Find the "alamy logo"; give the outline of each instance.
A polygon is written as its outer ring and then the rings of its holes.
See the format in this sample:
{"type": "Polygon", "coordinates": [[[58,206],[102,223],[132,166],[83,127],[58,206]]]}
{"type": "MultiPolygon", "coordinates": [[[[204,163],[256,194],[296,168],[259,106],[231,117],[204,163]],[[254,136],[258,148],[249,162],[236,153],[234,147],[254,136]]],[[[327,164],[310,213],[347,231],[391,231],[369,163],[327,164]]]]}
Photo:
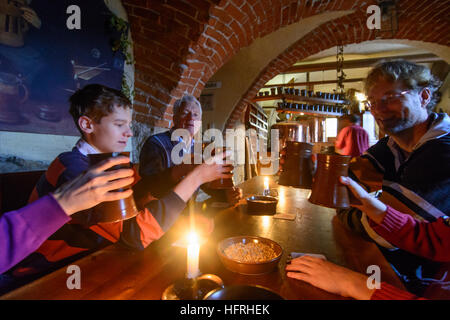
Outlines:
{"type": "Polygon", "coordinates": [[[227,129],[224,137],[222,132],[217,129],[208,129],[203,134],[201,129],[194,135],[193,154],[191,154],[191,147],[186,146],[184,141],[191,141],[189,131],[185,129],[177,129],[172,132],[171,140],[180,142],[172,149],[171,156],[171,160],[176,165],[183,164],[198,164],[214,162],[220,164],[224,163],[236,166],[246,164],[245,153],[245,138],[247,137],[252,150],[257,157],[250,157],[249,164],[255,164],[259,161],[263,166],[261,170],[261,175],[271,175],[277,173],[279,168],[279,133],[278,129],[272,129],[271,132],[270,156],[269,156],[267,140],[257,134],[254,129],[227,129]],[[218,150],[227,150],[227,155],[224,161],[214,153],[218,150]],[[207,140],[209,143],[202,143],[207,140]]]}
{"type": "Polygon", "coordinates": [[[69,30],[73,30],[75,29],[80,30],[81,28],[81,10],[79,6],[75,5],[71,5],[67,7],[66,12],[66,13],[71,15],[66,19],[66,25],[69,30]]]}
{"type": "Polygon", "coordinates": [[[371,30],[376,29],[380,30],[381,28],[381,8],[377,5],[371,5],[367,7],[366,13],[371,15],[368,17],[366,22],[367,28],[371,30]]]}
{"type": "Polygon", "coordinates": [[[81,270],[79,266],[75,265],[69,265],[67,268],[66,272],[67,274],[71,274],[68,278],[66,282],[66,285],[69,290],[77,289],[81,289],[81,270]]]}
{"type": "Polygon", "coordinates": [[[377,265],[371,265],[367,267],[366,273],[370,275],[367,280],[366,284],[368,289],[380,289],[381,275],[381,271],[379,266],[377,265]]]}

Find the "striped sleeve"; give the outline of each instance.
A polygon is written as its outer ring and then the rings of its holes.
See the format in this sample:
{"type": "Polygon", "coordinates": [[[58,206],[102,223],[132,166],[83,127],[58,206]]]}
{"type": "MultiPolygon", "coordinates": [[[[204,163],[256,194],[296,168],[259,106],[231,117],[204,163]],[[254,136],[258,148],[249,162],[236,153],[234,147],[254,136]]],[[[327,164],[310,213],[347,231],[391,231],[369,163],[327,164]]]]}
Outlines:
{"type": "Polygon", "coordinates": [[[138,249],[142,249],[146,247],[152,242],[160,238],[175,222],[187,204],[174,192],[172,191],[164,197],[158,200],[153,200],[147,203],[144,209],[136,217],[123,222],[123,229],[120,240],[126,246],[138,249]]]}

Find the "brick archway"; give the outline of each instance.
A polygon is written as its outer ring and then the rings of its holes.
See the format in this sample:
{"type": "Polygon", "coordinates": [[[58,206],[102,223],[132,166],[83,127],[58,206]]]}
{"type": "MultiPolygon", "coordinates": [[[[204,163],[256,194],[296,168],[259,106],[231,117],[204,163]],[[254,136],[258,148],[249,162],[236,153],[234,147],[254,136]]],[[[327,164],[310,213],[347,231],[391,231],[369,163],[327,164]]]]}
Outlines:
{"type": "MultiPolygon", "coordinates": [[[[257,93],[265,84],[265,83],[291,66],[296,62],[327,49],[334,47],[340,44],[346,45],[371,40],[375,40],[375,32],[366,28],[366,15],[358,11],[354,13],[323,24],[302,38],[269,63],[260,73],[247,91],[243,94],[241,99],[236,103],[223,129],[233,128],[234,124],[241,116],[249,102],[255,97],[257,93]]],[[[430,19],[418,23],[423,16],[423,12],[417,12],[413,15],[408,17],[404,16],[399,22],[401,26],[393,39],[415,40],[443,45],[448,47],[450,43],[450,25],[442,22],[435,18],[439,12],[439,8],[435,8],[434,12],[427,15],[430,19]]]]}
{"type": "Polygon", "coordinates": [[[242,48],[248,46],[256,39],[271,33],[282,27],[295,23],[305,18],[329,11],[348,10],[365,10],[366,6],[376,2],[375,0],[222,0],[151,0],[122,0],[128,15],[134,44],[135,68],[135,116],[137,121],[161,127],[171,127],[172,109],[170,105],[185,93],[199,96],[209,78],[242,48]]]}
{"type": "MultiPolygon", "coordinates": [[[[185,93],[199,96],[205,84],[212,75],[242,48],[250,45],[256,39],[274,32],[280,28],[321,13],[342,10],[354,10],[354,14],[326,23],[309,34],[314,41],[306,42],[305,38],[301,39],[269,64],[235,106],[227,125],[228,127],[242,110],[243,101],[252,97],[266,81],[296,61],[337,44],[334,39],[339,39],[345,43],[353,43],[373,39],[375,35],[365,28],[366,8],[371,4],[377,4],[374,0],[190,0],[122,0],[128,15],[134,42],[135,68],[135,116],[137,121],[160,127],[170,127],[172,116],[171,103],[185,93]]],[[[398,0],[397,4],[399,13],[399,30],[395,38],[433,42],[449,46],[450,25],[442,18],[450,9],[447,1],[398,0]]]]}

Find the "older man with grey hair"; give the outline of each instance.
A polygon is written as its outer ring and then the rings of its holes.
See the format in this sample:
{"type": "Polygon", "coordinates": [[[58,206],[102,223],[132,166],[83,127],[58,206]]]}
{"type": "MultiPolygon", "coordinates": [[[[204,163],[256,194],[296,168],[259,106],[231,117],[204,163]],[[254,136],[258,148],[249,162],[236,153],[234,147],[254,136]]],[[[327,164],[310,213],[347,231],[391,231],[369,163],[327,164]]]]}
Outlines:
{"type": "MultiPolygon", "coordinates": [[[[193,154],[194,148],[194,137],[199,131],[201,127],[202,109],[200,102],[193,96],[189,95],[185,95],[174,103],[173,114],[174,126],[168,131],[151,136],[146,140],[140,153],[139,162],[139,173],[141,177],[151,177],[154,182],[150,191],[155,196],[159,198],[179,182],[187,173],[193,169],[194,164],[190,164],[180,163],[173,158],[174,153],[181,159],[187,154],[193,154]],[[178,129],[185,129],[185,134],[172,141],[172,133],[178,129]],[[173,152],[175,147],[180,143],[184,145],[179,150],[179,155],[173,152]]],[[[225,200],[232,205],[238,202],[241,197],[241,190],[238,188],[226,189],[225,192],[208,190],[204,187],[201,188],[216,199],[225,200]]]]}

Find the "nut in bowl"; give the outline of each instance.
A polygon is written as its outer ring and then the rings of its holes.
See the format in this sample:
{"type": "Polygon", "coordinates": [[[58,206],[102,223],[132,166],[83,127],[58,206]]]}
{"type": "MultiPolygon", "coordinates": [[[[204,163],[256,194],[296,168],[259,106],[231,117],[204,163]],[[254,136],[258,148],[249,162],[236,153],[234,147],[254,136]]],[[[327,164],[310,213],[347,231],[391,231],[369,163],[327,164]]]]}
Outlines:
{"type": "Polygon", "coordinates": [[[269,239],[255,236],[237,236],[233,237],[227,238],[219,242],[217,248],[217,252],[221,261],[228,270],[238,273],[248,275],[257,275],[271,272],[276,269],[283,253],[281,246],[277,243],[269,239]]]}

